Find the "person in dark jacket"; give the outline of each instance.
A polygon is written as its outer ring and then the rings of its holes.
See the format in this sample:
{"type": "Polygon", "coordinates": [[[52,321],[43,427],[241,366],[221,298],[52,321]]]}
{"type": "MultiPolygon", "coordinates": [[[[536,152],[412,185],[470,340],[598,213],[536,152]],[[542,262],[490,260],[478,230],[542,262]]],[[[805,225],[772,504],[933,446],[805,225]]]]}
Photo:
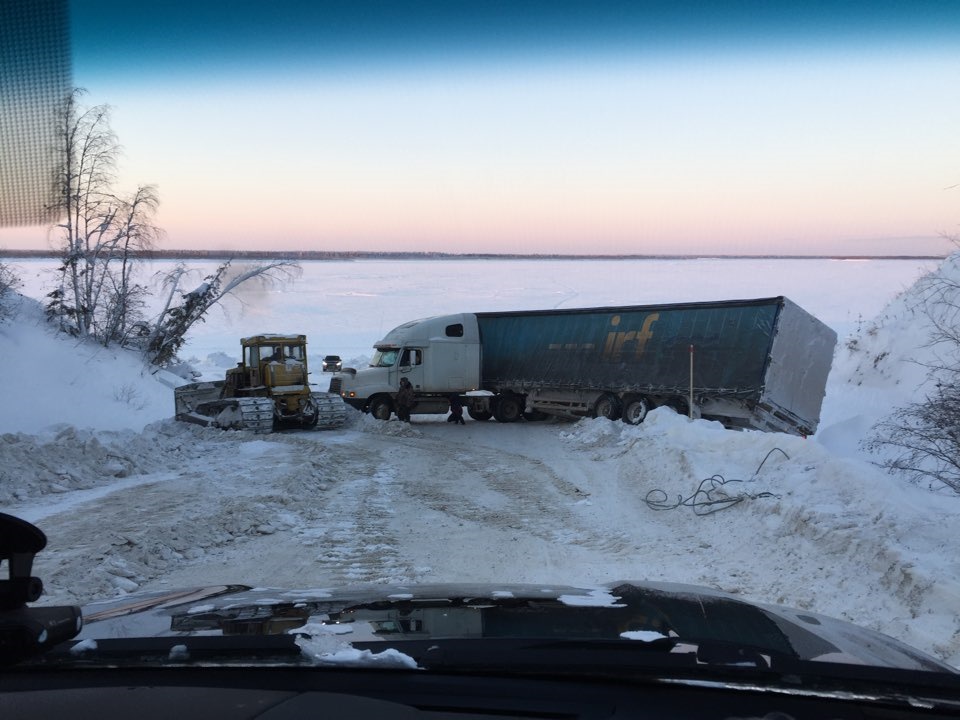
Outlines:
{"type": "Polygon", "coordinates": [[[456,424],[464,425],[465,423],[463,416],[463,406],[459,395],[454,393],[449,396],[450,406],[450,415],[447,419],[447,422],[452,422],[456,424]]]}
{"type": "Polygon", "coordinates": [[[411,410],[415,404],[414,390],[409,380],[405,377],[400,380],[400,386],[396,398],[397,409],[396,411],[399,421],[410,423],[411,410]]]}

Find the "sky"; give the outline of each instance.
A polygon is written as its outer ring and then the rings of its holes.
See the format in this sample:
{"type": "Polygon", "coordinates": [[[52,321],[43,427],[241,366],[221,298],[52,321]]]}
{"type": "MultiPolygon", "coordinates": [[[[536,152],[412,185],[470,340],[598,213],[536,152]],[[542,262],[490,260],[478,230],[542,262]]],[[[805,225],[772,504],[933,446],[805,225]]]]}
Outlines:
{"type": "MultiPolygon", "coordinates": [[[[144,183],[157,185],[162,205],[155,221],[165,232],[161,248],[565,253],[874,254],[946,253],[954,247],[943,236],[960,233],[960,98],[953,87],[960,72],[960,5],[954,2],[689,2],[277,2],[168,2],[131,9],[113,0],[75,0],[71,4],[74,84],[87,89],[89,102],[111,104],[113,126],[125,150],[118,185],[127,192],[144,183]]],[[[56,237],[43,228],[0,230],[1,248],[49,247],[56,237]]]]}

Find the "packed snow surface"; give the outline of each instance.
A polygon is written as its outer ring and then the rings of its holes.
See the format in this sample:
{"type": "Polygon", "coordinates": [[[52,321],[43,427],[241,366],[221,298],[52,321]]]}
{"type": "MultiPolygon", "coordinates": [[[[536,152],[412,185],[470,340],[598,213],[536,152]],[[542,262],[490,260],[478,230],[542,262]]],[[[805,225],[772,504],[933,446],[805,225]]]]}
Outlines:
{"type": "MultiPolygon", "coordinates": [[[[345,429],[252,436],[173,422],[173,375],[144,366],[133,354],[86,344],[52,333],[35,302],[25,297],[15,318],[0,326],[8,383],[0,415],[0,508],[39,524],[50,540],[34,566],[46,586],[45,602],[83,602],[138,591],[226,583],[277,588],[321,588],[358,583],[476,582],[588,585],[628,578],[691,583],[840,617],[898,638],[960,666],[960,556],[955,529],[960,497],[881,472],[859,444],[879,418],[923,393],[924,325],[905,291],[930,264],[906,261],[807,261],[310,263],[294,286],[252,293],[198,327],[183,356],[207,378],[218,377],[239,358],[239,338],[260,332],[307,333],[314,382],[323,387],[319,358],[340,353],[350,366],[369,356],[373,343],[402,321],[449,312],[614,305],[786,295],[841,334],[818,433],[809,439],[771,433],[730,431],[711,421],[691,421],[661,407],[636,427],[606,420],[448,424],[443,416],[415,416],[413,424],[383,423],[353,412],[345,429]]],[[[304,650],[323,662],[407,661],[343,655],[334,638],[304,650]]],[[[24,260],[25,295],[43,298],[43,266],[24,260]]],[[[617,599],[598,593],[590,602],[609,605],[617,599]]]]}

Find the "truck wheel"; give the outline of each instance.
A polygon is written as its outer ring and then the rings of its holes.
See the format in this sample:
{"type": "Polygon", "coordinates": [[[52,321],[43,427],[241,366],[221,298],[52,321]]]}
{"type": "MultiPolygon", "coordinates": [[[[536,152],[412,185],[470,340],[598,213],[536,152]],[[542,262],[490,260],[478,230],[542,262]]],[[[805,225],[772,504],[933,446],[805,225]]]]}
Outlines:
{"type": "Polygon", "coordinates": [[[506,423],[515,422],[522,417],[524,404],[520,398],[515,396],[502,396],[496,402],[494,406],[493,416],[499,422],[506,423]]]}
{"type": "Polygon", "coordinates": [[[476,409],[469,407],[467,411],[469,415],[473,420],[480,421],[486,421],[490,420],[493,415],[490,411],[486,410],[476,409]]]}
{"type": "Polygon", "coordinates": [[[622,405],[618,397],[611,393],[604,393],[595,403],[593,411],[593,416],[597,418],[602,417],[611,420],[616,420],[620,418],[622,405]]]}
{"type": "Polygon", "coordinates": [[[369,412],[372,417],[379,420],[386,421],[390,419],[392,412],[392,404],[389,398],[382,396],[377,396],[371,400],[369,407],[369,412]]]}
{"type": "Polygon", "coordinates": [[[547,414],[539,410],[534,410],[523,413],[523,418],[528,421],[532,422],[537,421],[542,421],[549,417],[547,414]]]}
{"type": "Polygon", "coordinates": [[[642,423],[650,409],[650,405],[646,398],[637,396],[633,396],[625,399],[623,406],[622,418],[625,423],[633,425],[637,425],[642,423]]]}

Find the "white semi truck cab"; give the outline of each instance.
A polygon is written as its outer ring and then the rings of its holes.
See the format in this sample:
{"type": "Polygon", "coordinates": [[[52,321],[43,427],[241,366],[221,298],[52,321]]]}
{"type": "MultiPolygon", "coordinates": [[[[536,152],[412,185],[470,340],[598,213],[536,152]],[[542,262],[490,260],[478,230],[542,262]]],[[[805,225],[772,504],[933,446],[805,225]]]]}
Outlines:
{"type": "Polygon", "coordinates": [[[348,404],[379,419],[388,419],[395,408],[395,398],[401,378],[406,377],[412,385],[417,399],[416,414],[447,412],[450,394],[462,395],[480,388],[480,343],[476,315],[465,313],[421,319],[406,323],[394,329],[374,345],[375,351],[368,367],[360,369],[347,368],[332,377],[331,392],[338,392],[348,404]]]}

